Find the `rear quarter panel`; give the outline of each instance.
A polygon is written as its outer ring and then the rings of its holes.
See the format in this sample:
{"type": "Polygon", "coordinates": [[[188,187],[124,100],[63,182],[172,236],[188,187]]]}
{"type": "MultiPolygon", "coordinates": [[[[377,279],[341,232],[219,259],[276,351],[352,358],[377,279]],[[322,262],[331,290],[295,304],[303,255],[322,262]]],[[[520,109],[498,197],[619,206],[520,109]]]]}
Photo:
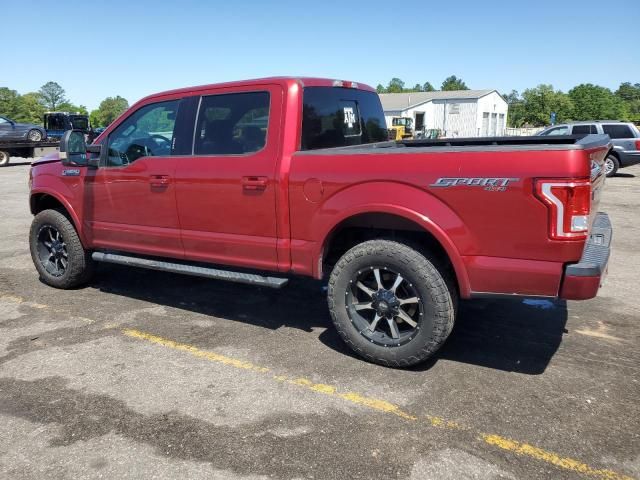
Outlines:
{"type": "Polygon", "coordinates": [[[517,148],[510,149],[486,147],[481,150],[417,148],[379,150],[372,153],[348,153],[306,152],[293,155],[290,171],[290,208],[293,269],[313,269],[317,274],[317,265],[305,265],[317,261],[323,245],[334,226],[354,214],[368,212],[394,213],[414,221],[433,234],[447,250],[456,269],[462,295],[466,290],[502,292],[514,278],[509,272],[526,273],[527,268],[532,271],[534,285],[521,285],[522,293],[552,295],[558,292],[563,263],[579,260],[584,242],[551,241],[548,236],[548,208],[534,196],[534,183],[536,178],[590,178],[590,151],[563,149],[538,150],[517,148]],[[440,177],[514,178],[504,191],[488,191],[481,187],[462,185],[442,188],[433,186],[440,177]],[[497,282],[489,277],[497,273],[501,274],[497,282]]]}

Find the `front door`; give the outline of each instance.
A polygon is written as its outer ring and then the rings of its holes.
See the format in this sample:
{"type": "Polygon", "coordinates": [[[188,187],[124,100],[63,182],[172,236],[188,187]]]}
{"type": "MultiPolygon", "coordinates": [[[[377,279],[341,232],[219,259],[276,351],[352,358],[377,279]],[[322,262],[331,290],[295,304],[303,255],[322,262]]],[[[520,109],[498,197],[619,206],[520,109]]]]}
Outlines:
{"type": "Polygon", "coordinates": [[[87,181],[92,193],[87,198],[86,213],[94,247],[178,258],[182,258],[184,254],[181,242],[176,205],[174,172],[177,158],[171,154],[175,144],[174,131],[180,100],[171,100],[145,105],[129,116],[110,133],[104,144],[108,147],[101,160],[101,165],[87,181]]]}
{"type": "Polygon", "coordinates": [[[186,258],[213,263],[273,270],[277,269],[276,192],[275,174],[278,152],[280,125],[274,120],[281,118],[283,94],[279,86],[266,85],[258,89],[218,89],[201,97],[194,135],[193,156],[178,157],[176,167],[176,185],[177,205],[182,231],[182,238],[186,258]]]}
{"type": "Polygon", "coordinates": [[[3,117],[0,117],[0,138],[7,138],[7,139],[13,135],[13,124],[7,119],[3,117]]]}

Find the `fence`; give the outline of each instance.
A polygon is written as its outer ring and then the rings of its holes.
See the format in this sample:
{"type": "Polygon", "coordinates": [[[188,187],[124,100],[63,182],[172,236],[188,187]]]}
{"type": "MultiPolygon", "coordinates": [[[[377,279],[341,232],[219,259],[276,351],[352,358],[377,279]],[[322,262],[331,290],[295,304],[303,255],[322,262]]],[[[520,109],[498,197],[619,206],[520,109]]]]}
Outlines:
{"type": "Polygon", "coordinates": [[[530,136],[534,135],[543,130],[544,127],[523,127],[519,128],[505,128],[504,136],[530,136]]]}

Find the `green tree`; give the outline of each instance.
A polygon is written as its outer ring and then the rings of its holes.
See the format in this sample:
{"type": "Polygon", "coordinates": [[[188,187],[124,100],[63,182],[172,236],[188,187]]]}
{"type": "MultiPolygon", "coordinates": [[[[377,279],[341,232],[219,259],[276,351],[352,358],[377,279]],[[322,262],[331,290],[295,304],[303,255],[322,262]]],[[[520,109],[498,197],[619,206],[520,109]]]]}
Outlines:
{"type": "Polygon", "coordinates": [[[75,105],[70,102],[66,101],[57,106],[57,110],[60,111],[72,113],[78,113],[84,115],[88,115],[88,111],[86,107],[82,105],[75,105]]]}
{"type": "Polygon", "coordinates": [[[96,127],[102,126],[101,123],[99,116],[99,110],[95,109],[90,112],[89,117],[90,122],[91,126],[95,128],[96,127]]]}
{"type": "Polygon", "coordinates": [[[431,83],[427,81],[427,82],[424,83],[422,87],[422,91],[426,92],[430,92],[435,91],[435,89],[431,83]]]}
{"type": "Polygon", "coordinates": [[[20,96],[16,90],[12,90],[6,87],[0,87],[0,115],[13,119],[16,117],[19,107],[20,100],[20,96]]]}
{"type": "Polygon", "coordinates": [[[458,78],[454,74],[444,80],[440,89],[444,91],[461,90],[467,90],[469,89],[463,80],[458,78]]]}
{"type": "Polygon", "coordinates": [[[582,84],[575,87],[568,92],[574,106],[573,115],[574,120],[624,119],[628,116],[626,106],[621,98],[616,96],[607,88],[591,84],[582,84]]]}
{"type": "Polygon", "coordinates": [[[620,98],[625,103],[628,114],[628,119],[636,123],[640,123],[640,83],[631,84],[630,82],[623,82],[615,93],[616,97],[620,98]]]}
{"type": "Polygon", "coordinates": [[[423,89],[422,85],[418,84],[414,84],[416,85],[410,90],[413,92],[422,92],[423,90],[423,89]]]}
{"type": "Polygon", "coordinates": [[[91,122],[93,126],[107,126],[111,123],[129,107],[128,101],[124,98],[120,96],[116,96],[114,97],[108,97],[101,102],[98,108],[97,112],[94,116],[96,123],[91,122]]]}
{"type": "Polygon", "coordinates": [[[507,126],[514,128],[521,128],[525,123],[525,110],[524,101],[516,90],[512,90],[510,93],[502,95],[508,105],[507,126]]]}
{"type": "Polygon", "coordinates": [[[542,126],[550,124],[550,117],[552,112],[556,112],[556,122],[564,122],[572,119],[573,111],[573,104],[571,98],[563,92],[554,90],[553,85],[545,85],[543,84],[531,89],[526,89],[522,94],[522,99],[524,112],[521,120],[526,123],[536,126],[542,126]]]}
{"type": "Polygon", "coordinates": [[[65,95],[65,91],[59,84],[55,82],[49,81],[40,88],[39,92],[41,101],[44,106],[48,109],[54,111],[58,108],[60,104],[67,102],[65,95]]]}
{"type": "Polygon", "coordinates": [[[31,92],[20,96],[19,103],[19,107],[17,112],[15,115],[15,120],[21,122],[33,123],[42,125],[44,113],[46,111],[46,107],[42,104],[42,100],[39,92],[31,92]]]}
{"type": "Polygon", "coordinates": [[[386,89],[385,88],[382,84],[378,84],[376,88],[376,90],[378,94],[382,93],[386,93],[386,89]]]}
{"type": "Polygon", "coordinates": [[[404,91],[404,88],[405,84],[401,79],[393,77],[390,81],[386,89],[387,94],[388,93],[400,93],[404,91]]]}

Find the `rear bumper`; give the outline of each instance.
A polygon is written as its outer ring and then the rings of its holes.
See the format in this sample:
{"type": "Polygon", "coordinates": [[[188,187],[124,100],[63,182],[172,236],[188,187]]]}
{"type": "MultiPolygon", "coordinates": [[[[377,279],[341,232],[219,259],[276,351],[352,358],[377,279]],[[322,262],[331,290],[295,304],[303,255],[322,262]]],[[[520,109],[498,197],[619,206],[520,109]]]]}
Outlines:
{"type": "Polygon", "coordinates": [[[640,163],[640,151],[617,151],[620,159],[620,163],[621,167],[626,167],[640,163]]]}
{"type": "Polygon", "coordinates": [[[586,243],[581,259],[578,263],[566,265],[559,297],[568,300],[581,300],[595,297],[607,274],[612,234],[612,227],[608,215],[601,212],[596,215],[591,232],[590,237],[586,243]]]}

